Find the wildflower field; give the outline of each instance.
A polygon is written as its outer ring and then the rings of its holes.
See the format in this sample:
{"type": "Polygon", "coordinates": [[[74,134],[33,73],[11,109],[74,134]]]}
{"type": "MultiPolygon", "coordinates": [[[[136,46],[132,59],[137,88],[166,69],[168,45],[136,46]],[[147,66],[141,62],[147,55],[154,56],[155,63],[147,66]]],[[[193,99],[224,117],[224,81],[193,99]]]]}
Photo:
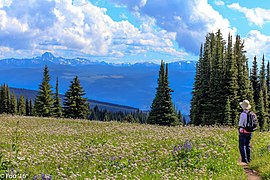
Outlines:
{"type": "MultiPolygon", "coordinates": [[[[104,122],[81,120],[55,119],[47,118],[0,116],[0,179],[13,177],[29,179],[245,179],[247,178],[242,167],[237,164],[239,159],[237,130],[232,128],[204,127],[166,127],[149,125],[133,124],[114,122],[104,122]]],[[[259,170],[265,180],[270,178],[269,171],[270,173],[269,161],[270,153],[267,148],[270,143],[270,133],[262,133],[256,132],[252,141],[254,154],[254,161],[250,164],[251,168],[259,170]]]]}

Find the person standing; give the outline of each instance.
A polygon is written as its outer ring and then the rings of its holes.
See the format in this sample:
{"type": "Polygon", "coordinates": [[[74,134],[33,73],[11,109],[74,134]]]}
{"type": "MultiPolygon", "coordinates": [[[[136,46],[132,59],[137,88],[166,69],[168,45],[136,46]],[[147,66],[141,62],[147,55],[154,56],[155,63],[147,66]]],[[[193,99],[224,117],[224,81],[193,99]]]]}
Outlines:
{"type": "Polygon", "coordinates": [[[251,120],[248,120],[248,117],[250,113],[256,117],[256,116],[253,112],[249,112],[251,108],[250,102],[248,100],[244,100],[244,101],[239,103],[243,110],[244,111],[240,114],[239,125],[239,148],[241,156],[241,161],[244,163],[249,163],[251,160],[250,156],[251,156],[250,142],[252,137],[252,132],[248,131],[246,127],[247,126],[247,122],[251,120]]]}

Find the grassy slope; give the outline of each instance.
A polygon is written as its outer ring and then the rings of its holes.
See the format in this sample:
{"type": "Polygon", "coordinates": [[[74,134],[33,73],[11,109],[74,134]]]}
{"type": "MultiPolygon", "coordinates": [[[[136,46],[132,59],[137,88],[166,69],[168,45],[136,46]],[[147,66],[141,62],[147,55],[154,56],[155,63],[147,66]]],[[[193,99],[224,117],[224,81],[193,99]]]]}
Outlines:
{"type": "MultiPolygon", "coordinates": [[[[242,168],[237,165],[239,154],[238,150],[237,133],[235,129],[226,128],[186,127],[163,127],[147,125],[129,124],[114,122],[101,122],[78,120],[63,120],[40,118],[16,117],[0,116],[0,147],[6,158],[14,162],[16,161],[15,154],[11,149],[12,141],[16,127],[16,123],[19,119],[19,136],[18,143],[19,149],[18,168],[15,168],[22,174],[27,174],[29,178],[39,177],[43,174],[48,175],[52,175],[53,179],[60,179],[65,177],[71,179],[83,179],[87,177],[91,179],[95,177],[99,179],[111,178],[122,179],[161,179],[169,178],[182,179],[242,179],[246,176],[242,168]],[[190,150],[185,150],[184,145],[186,141],[186,149],[191,148],[190,150]]],[[[254,139],[261,139],[253,144],[255,153],[252,168],[258,169],[265,173],[269,172],[269,165],[261,164],[258,158],[262,158],[267,162],[270,153],[264,150],[265,143],[269,143],[270,133],[256,133],[254,139]],[[257,156],[263,152],[263,157],[257,156]]]]}

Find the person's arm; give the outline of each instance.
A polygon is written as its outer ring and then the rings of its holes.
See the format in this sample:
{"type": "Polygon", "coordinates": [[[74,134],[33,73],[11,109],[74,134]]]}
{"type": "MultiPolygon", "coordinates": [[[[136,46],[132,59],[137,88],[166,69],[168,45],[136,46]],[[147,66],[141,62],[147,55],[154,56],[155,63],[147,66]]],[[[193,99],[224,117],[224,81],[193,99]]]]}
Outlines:
{"type": "Polygon", "coordinates": [[[244,128],[244,124],[247,117],[247,114],[243,112],[242,112],[240,116],[239,122],[238,127],[239,125],[239,132],[242,133],[243,133],[244,129],[242,128],[244,128]]]}

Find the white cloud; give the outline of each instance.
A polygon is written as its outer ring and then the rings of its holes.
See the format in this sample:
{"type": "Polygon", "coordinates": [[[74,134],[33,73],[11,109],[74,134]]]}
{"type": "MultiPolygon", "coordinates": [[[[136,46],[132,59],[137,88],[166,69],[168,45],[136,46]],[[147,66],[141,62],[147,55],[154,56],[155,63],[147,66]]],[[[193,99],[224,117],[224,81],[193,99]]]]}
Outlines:
{"type": "MultiPolygon", "coordinates": [[[[107,9],[98,7],[85,0],[45,0],[41,1],[35,0],[27,0],[23,1],[17,0],[10,1],[6,0],[5,4],[1,0],[0,17],[0,43],[1,51],[8,49],[15,52],[20,52],[19,50],[25,49],[30,54],[34,54],[47,51],[55,52],[56,55],[62,55],[61,52],[64,54],[63,50],[69,50],[81,55],[105,56],[110,57],[123,57],[129,54],[134,54],[143,52],[145,53],[149,51],[154,52],[158,49],[162,49],[169,54],[180,55],[174,49],[172,41],[176,38],[175,33],[171,33],[164,30],[154,28],[155,23],[153,18],[147,18],[138,29],[127,20],[117,22],[107,15],[107,9]]],[[[145,0],[140,0],[140,7],[146,6],[147,1],[145,0]]]]}
{"type": "MultiPolygon", "coordinates": [[[[131,1],[125,0],[110,0],[117,3],[124,4],[140,18],[149,17],[153,18],[155,20],[155,24],[168,32],[176,33],[176,40],[180,48],[183,48],[187,51],[195,54],[199,53],[200,44],[203,42],[205,37],[208,32],[215,32],[220,28],[222,32],[226,36],[230,31],[232,35],[236,32],[236,28],[231,27],[229,21],[220,14],[209,5],[207,0],[190,0],[186,1],[172,0],[168,1],[160,0],[147,0],[147,3],[142,7],[140,7],[140,0],[135,0],[131,1]]],[[[221,3],[222,1],[218,2],[221,3]]]]}
{"type": "Polygon", "coordinates": [[[249,9],[245,7],[242,7],[238,4],[240,3],[234,3],[227,6],[232,9],[233,9],[245,14],[245,16],[248,20],[251,23],[261,27],[265,24],[270,22],[270,10],[259,8],[255,8],[249,9]]]}
{"type": "Polygon", "coordinates": [[[217,6],[224,6],[226,4],[221,0],[216,0],[215,3],[217,6]]]}
{"type": "Polygon", "coordinates": [[[245,39],[245,49],[247,52],[248,57],[251,61],[255,55],[261,57],[264,53],[266,57],[266,58],[270,58],[270,36],[265,35],[261,33],[262,32],[255,30],[251,30],[253,31],[250,31],[245,39]]]}

